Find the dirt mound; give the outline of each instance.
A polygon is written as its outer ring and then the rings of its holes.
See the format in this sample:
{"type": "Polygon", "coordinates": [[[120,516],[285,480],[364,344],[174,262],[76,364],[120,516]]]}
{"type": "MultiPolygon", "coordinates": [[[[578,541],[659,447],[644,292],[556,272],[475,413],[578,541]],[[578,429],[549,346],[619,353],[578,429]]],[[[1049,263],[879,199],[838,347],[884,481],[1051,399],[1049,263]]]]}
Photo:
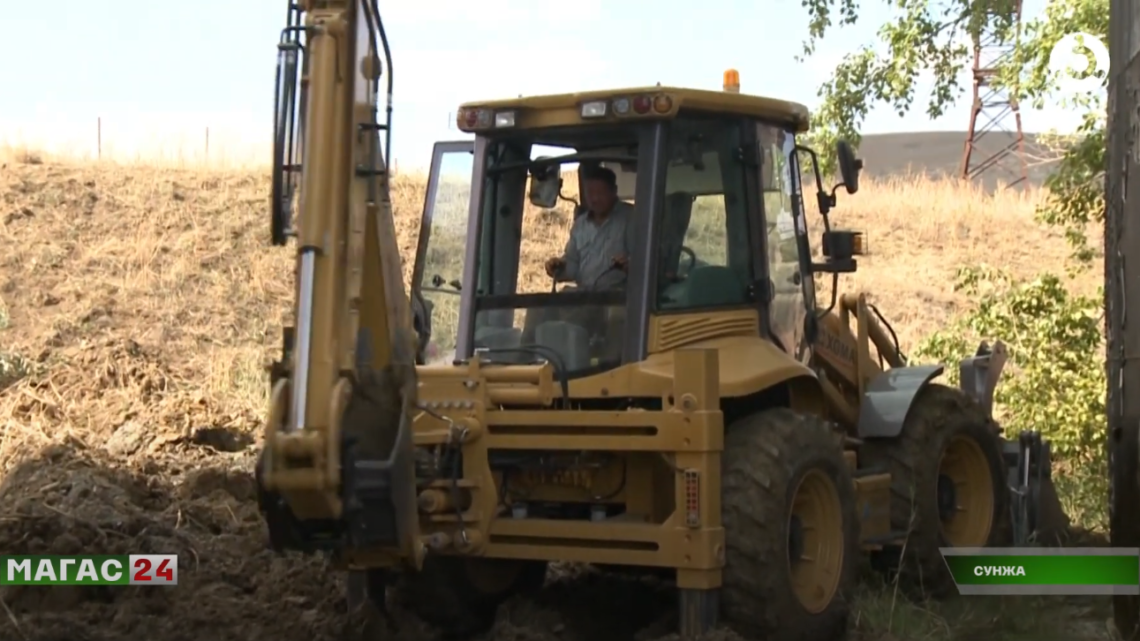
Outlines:
{"type": "MultiPolygon", "coordinates": [[[[210,453],[210,445],[185,443],[175,448],[179,455],[150,457],[136,467],[116,466],[105,455],[76,441],[49,447],[7,472],[0,494],[0,548],[9,554],[156,553],[180,555],[179,585],[173,588],[8,586],[0,590],[6,616],[0,618],[0,636],[31,641],[115,641],[133,639],[247,641],[251,639],[369,641],[381,640],[435,641],[438,635],[392,600],[386,614],[370,608],[349,616],[340,574],[329,571],[320,559],[270,553],[266,548],[265,533],[255,504],[251,451],[236,454],[210,453]]],[[[675,593],[660,584],[576,568],[555,568],[542,592],[508,601],[491,629],[479,641],[671,640],[675,622],[671,614],[675,593]]],[[[706,641],[738,641],[731,632],[716,632],[706,641]]]]}
{"type": "Polygon", "coordinates": [[[4,627],[19,628],[4,633],[4,638],[89,640],[154,639],[331,639],[345,609],[336,580],[315,559],[281,558],[266,551],[249,469],[250,456],[240,456],[206,466],[179,466],[174,458],[141,465],[136,469],[113,467],[97,452],[76,443],[47,447],[42,453],[9,471],[0,492],[0,548],[9,554],[150,553],[179,554],[179,586],[172,588],[38,587],[10,586],[0,593],[10,613],[4,627]]]}

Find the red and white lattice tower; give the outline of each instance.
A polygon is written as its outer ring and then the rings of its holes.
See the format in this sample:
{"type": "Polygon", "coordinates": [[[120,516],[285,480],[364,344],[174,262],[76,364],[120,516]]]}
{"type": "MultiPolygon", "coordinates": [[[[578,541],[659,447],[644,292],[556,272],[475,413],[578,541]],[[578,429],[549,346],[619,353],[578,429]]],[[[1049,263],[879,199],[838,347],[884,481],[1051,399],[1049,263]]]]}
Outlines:
{"type": "MultiPolygon", "coordinates": [[[[1005,89],[993,83],[1001,67],[1014,53],[1015,45],[1006,43],[990,30],[986,30],[975,40],[973,67],[973,102],[960,169],[961,178],[972,181],[979,180],[985,175],[1004,182],[1008,186],[1024,186],[1028,179],[1028,168],[1025,153],[1025,140],[1017,98],[1005,89]]],[[[1015,33],[1020,34],[1022,0],[1016,0],[1014,9],[1015,33]]]]}

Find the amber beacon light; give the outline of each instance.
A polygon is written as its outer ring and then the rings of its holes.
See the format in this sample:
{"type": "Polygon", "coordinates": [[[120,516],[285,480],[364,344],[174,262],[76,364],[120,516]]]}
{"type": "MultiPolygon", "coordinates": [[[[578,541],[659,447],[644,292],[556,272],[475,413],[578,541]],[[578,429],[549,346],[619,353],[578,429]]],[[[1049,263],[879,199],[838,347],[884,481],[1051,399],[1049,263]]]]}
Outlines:
{"type": "Polygon", "coordinates": [[[738,71],[734,69],[727,69],[723,75],[723,89],[727,92],[739,93],[740,89],[740,77],[738,71]]]}

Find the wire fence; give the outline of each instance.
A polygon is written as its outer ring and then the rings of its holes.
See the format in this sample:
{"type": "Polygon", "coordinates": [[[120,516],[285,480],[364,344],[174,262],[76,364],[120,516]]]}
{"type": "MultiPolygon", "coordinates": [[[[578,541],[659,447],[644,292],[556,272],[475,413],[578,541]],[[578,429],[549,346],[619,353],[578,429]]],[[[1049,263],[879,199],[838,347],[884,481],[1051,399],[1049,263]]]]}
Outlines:
{"type": "MultiPolygon", "coordinates": [[[[272,165],[273,144],[264,137],[250,136],[252,127],[222,126],[141,127],[127,119],[107,119],[98,115],[86,123],[50,123],[32,128],[0,122],[0,151],[7,151],[9,156],[15,155],[86,161],[154,164],[180,166],[203,166],[223,168],[251,167],[268,167],[272,165]]],[[[398,159],[389,159],[389,167],[393,176],[399,172],[398,159]]]]}

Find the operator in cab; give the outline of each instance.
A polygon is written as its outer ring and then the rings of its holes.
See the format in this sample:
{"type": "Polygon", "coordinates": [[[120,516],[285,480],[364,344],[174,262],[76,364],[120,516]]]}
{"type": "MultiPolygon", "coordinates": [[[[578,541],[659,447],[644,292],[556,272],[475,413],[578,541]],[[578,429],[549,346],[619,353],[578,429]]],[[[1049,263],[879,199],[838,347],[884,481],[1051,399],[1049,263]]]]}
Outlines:
{"type": "Polygon", "coordinates": [[[572,282],[578,291],[595,291],[617,288],[625,285],[630,243],[629,236],[633,229],[630,223],[634,209],[633,205],[619,199],[616,175],[612,170],[600,166],[583,169],[583,198],[587,211],[574,221],[563,255],[549,258],[545,264],[545,272],[557,282],[572,282]]]}

